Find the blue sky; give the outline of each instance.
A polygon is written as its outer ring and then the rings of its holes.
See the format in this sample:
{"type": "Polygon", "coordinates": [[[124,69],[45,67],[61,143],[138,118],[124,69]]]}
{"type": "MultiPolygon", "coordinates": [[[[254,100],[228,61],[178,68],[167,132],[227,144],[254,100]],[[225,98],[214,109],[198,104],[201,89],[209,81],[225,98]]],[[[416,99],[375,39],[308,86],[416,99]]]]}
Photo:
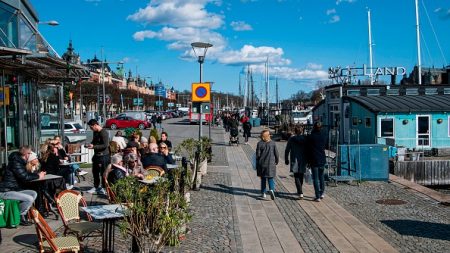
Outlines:
{"type": "MultiPolygon", "coordinates": [[[[414,0],[209,0],[72,0],[68,1],[52,0],[30,0],[42,21],[57,20],[61,25],[54,27],[39,25],[40,31],[61,56],[66,49],[68,42],[72,38],[75,49],[84,61],[96,55],[100,57],[102,48],[107,61],[125,61],[125,69],[144,76],[151,76],[153,81],[161,81],[180,90],[190,89],[190,84],[199,80],[199,66],[192,54],[190,43],[196,41],[211,42],[214,46],[208,51],[204,68],[204,80],[214,82],[213,89],[237,94],[240,72],[250,63],[253,71],[257,94],[261,92],[265,58],[269,58],[271,78],[278,77],[281,97],[286,98],[297,91],[314,89],[318,80],[327,79],[327,68],[337,66],[350,66],[361,67],[369,61],[368,53],[367,8],[371,9],[374,58],[374,66],[404,66],[409,73],[417,61],[414,0]]],[[[422,65],[439,67],[450,64],[450,0],[419,0],[422,32],[422,65]]],[[[275,87],[273,79],[270,86],[275,87]]]]}

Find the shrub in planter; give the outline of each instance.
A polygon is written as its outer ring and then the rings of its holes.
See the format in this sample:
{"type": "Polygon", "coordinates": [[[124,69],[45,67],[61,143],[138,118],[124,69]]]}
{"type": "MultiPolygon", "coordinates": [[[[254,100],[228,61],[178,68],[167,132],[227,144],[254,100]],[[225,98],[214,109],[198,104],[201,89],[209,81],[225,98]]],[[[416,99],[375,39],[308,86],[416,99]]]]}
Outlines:
{"type": "Polygon", "coordinates": [[[119,225],[121,232],[125,235],[131,236],[139,252],[160,252],[164,245],[168,244],[173,245],[177,245],[183,228],[190,218],[187,212],[187,205],[184,196],[177,191],[170,191],[171,183],[169,180],[160,180],[154,185],[150,187],[146,186],[139,182],[133,177],[127,177],[120,180],[112,187],[116,194],[116,201],[126,206],[126,214],[123,220],[119,225]]]}

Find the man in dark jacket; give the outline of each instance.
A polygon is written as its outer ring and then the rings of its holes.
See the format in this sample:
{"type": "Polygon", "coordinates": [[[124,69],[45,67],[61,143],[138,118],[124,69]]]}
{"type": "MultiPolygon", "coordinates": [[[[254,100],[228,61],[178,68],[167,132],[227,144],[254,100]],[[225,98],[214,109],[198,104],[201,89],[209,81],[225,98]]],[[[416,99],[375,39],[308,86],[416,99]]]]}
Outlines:
{"type": "Polygon", "coordinates": [[[97,193],[105,195],[106,193],[104,189],[105,185],[102,179],[102,184],[100,187],[100,180],[106,168],[110,164],[109,143],[109,135],[105,128],[104,130],[95,119],[91,119],[88,123],[89,126],[93,132],[93,139],[91,143],[86,145],[86,148],[94,149],[94,155],[92,159],[92,171],[94,179],[94,187],[87,192],[93,193],[97,190],[97,193]]]}
{"type": "Polygon", "coordinates": [[[24,190],[23,186],[27,182],[38,179],[43,179],[45,175],[45,172],[41,172],[37,174],[26,171],[26,164],[29,157],[32,152],[31,148],[28,146],[23,146],[16,152],[11,153],[8,158],[8,165],[4,174],[3,180],[0,184],[0,198],[20,201],[21,225],[31,225],[31,223],[27,221],[26,215],[29,209],[37,197],[37,193],[32,190],[24,190]]]}
{"type": "Polygon", "coordinates": [[[299,199],[303,199],[303,194],[302,187],[304,178],[304,174],[306,171],[306,164],[307,164],[305,152],[306,139],[303,133],[303,127],[297,126],[294,130],[295,135],[291,136],[288,141],[286,146],[285,153],[285,164],[290,165],[290,169],[294,174],[295,183],[299,199]]]}
{"type": "Polygon", "coordinates": [[[144,169],[149,166],[158,166],[167,171],[167,162],[163,155],[159,154],[158,151],[158,145],[155,143],[150,143],[149,145],[150,153],[145,154],[141,159],[144,169]]]}
{"type": "Polygon", "coordinates": [[[309,155],[308,159],[311,167],[313,182],[315,193],[315,201],[318,202],[324,197],[325,184],[324,181],[324,167],[326,163],[325,149],[326,145],[326,137],[321,131],[322,126],[321,122],[316,122],[311,133],[307,139],[309,155]]]}

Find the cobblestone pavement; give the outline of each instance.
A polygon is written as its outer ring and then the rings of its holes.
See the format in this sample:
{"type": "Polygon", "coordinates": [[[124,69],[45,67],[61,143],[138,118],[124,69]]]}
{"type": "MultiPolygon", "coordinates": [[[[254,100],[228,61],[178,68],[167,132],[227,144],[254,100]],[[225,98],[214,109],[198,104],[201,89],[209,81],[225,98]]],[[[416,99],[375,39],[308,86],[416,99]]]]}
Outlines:
{"type": "MultiPolygon", "coordinates": [[[[336,187],[330,186],[326,188],[326,195],[336,200],[336,202],[348,211],[394,247],[400,252],[450,252],[450,207],[444,206],[437,203],[433,200],[423,195],[396,184],[385,182],[375,182],[364,182],[359,186],[355,186],[347,184],[340,184],[336,187]],[[408,202],[403,205],[385,205],[377,204],[376,201],[382,199],[398,199],[408,202]]],[[[284,153],[286,142],[277,142],[277,147],[280,154],[281,163],[284,162],[284,153]]]]}
{"type": "Polygon", "coordinates": [[[190,212],[192,219],[188,225],[190,232],[186,235],[186,239],[182,241],[178,248],[168,247],[164,251],[177,252],[242,252],[242,244],[238,227],[235,207],[231,184],[231,178],[229,168],[222,166],[228,165],[227,157],[224,146],[224,130],[215,128],[211,131],[214,142],[213,147],[213,162],[217,167],[208,165],[208,172],[202,179],[202,183],[200,191],[191,191],[191,203],[190,212]]]}
{"type": "MultiPolygon", "coordinates": [[[[298,204],[296,200],[290,195],[283,196],[283,193],[288,193],[289,191],[283,187],[280,181],[276,178],[276,186],[278,197],[275,202],[283,217],[297,240],[301,245],[305,253],[306,252],[339,252],[331,243],[314,222],[298,204]]],[[[255,152],[250,145],[240,145],[250,161],[253,161],[255,152]]]]}

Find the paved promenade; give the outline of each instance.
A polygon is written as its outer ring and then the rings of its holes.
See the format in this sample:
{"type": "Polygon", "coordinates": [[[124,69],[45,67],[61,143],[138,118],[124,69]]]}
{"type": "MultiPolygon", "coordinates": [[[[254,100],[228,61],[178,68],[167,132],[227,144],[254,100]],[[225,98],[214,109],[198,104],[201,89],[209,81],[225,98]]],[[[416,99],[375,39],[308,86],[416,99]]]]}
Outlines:
{"type": "MultiPolygon", "coordinates": [[[[190,211],[193,217],[188,226],[190,231],[178,247],[166,247],[163,252],[450,252],[450,207],[439,204],[436,199],[417,191],[421,188],[394,178],[389,182],[364,182],[359,186],[340,184],[336,187],[327,187],[324,200],[319,203],[313,201],[313,185],[304,184],[305,200],[297,200],[293,177],[289,176],[288,166],[284,165],[284,149],[286,142],[277,142],[281,160],[277,170],[275,201],[260,198],[260,180],[256,175],[254,163],[254,152],[261,128],[255,128],[249,145],[229,146],[227,133],[221,128],[211,128],[211,135],[214,141],[213,152],[213,163],[209,164],[207,174],[203,177],[201,191],[191,191],[191,202],[190,211]],[[405,201],[404,205],[382,205],[375,202],[383,199],[396,199],[405,201]]],[[[14,229],[4,229],[3,252],[36,252],[34,227],[14,229]]],[[[195,136],[199,126],[191,126],[175,119],[164,122],[164,127],[169,133],[169,137],[176,146],[183,138],[195,136]]],[[[129,252],[129,240],[120,235],[116,229],[116,252],[129,252]]],[[[85,242],[88,246],[87,252],[98,252],[100,243],[97,238],[85,242]]],[[[107,202],[102,196],[85,194],[89,204],[107,202]]],[[[62,225],[61,221],[51,221],[51,226],[56,229],[62,225]]],[[[88,178],[87,182],[83,182],[82,189],[88,189],[92,179],[88,178]]]]}

